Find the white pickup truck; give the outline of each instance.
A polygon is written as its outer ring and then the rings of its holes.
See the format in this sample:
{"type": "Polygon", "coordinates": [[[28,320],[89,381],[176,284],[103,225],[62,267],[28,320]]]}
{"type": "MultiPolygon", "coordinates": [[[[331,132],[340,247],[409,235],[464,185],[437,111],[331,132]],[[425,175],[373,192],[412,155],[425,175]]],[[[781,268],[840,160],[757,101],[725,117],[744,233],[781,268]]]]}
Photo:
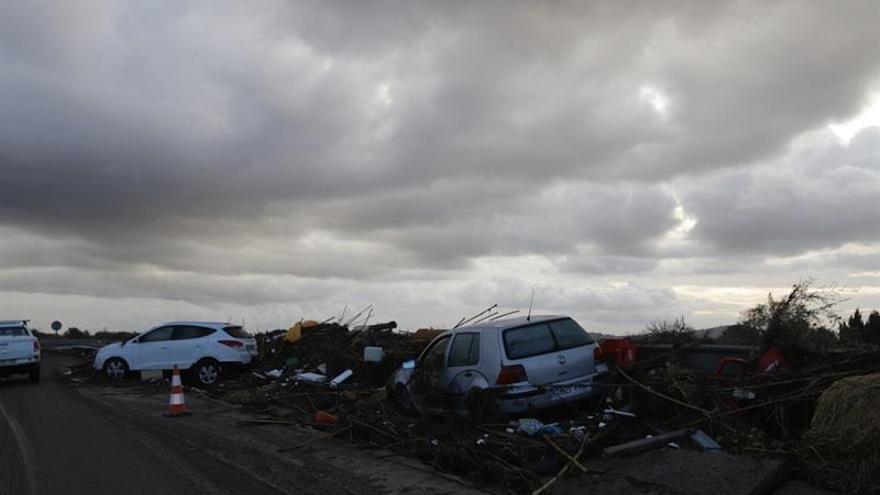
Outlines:
{"type": "Polygon", "coordinates": [[[16,374],[27,374],[32,382],[36,383],[40,381],[40,370],[41,354],[39,341],[27,327],[27,320],[8,320],[0,322],[0,377],[5,377],[16,374]]]}

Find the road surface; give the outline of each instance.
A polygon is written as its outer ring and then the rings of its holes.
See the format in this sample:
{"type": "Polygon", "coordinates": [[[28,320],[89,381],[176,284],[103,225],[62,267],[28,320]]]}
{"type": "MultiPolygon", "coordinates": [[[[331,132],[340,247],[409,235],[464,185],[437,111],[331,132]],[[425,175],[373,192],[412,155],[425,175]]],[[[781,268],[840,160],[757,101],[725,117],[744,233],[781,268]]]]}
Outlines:
{"type": "Polygon", "coordinates": [[[326,444],[313,451],[278,453],[278,448],[297,444],[318,434],[313,431],[290,427],[246,428],[239,425],[244,416],[229,406],[191,393],[185,398],[196,414],[183,418],[162,418],[162,412],[167,406],[167,386],[163,383],[153,391],[135,382],[129,386],[76,387],[59,376],[64,359],[44,353],[42,384],[31,384],[25,379],[0,380],[0,495],[67,495],[246,494],[311,493],[324,495],[341,493],[362,494],[411,492],[416,490],[428,494],[460,492],[464,487],[436,477],[417,466],[406,467],[370,459],[372,455],[326,444]]]}
{"type": "Polygon", "coordinates": [[[176,445],[172,438],[157,438],[134,422],[126,421],[110,409],[85,397],[67,384],[59,382],[52,369],[53,361],[50,357],[44,364],[44,382],[33,386],[26,380],[5,380],[0,383],[0,424],[4,461],[0,471],[10,475],[0,478],[3,494],[115,494],[262,493],[279,493],[246,475],[203,456],[196,451],[176,445]]]}

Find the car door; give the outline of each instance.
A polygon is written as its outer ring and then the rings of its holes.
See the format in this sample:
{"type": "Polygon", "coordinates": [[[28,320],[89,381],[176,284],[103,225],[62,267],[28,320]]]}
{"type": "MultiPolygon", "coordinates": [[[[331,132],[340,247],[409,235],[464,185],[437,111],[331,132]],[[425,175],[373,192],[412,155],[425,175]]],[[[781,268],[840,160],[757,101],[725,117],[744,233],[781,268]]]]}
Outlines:
{"type": "Polygon", "coordinates": [[[447,395],[451,398],[461,398],[467,395],[476,384],[480,384],[484,389],[487,383],[485,378],[478,370],[481,348],[480,344],[481,336],[478,332],[462,332],[454,335],[450,345],[445,367],[441,372],[441,385],[447,395]]]}
{"type": "Polygon", "coordinates": [[[171,366],[176,365],[181,369],[189,369],[195,362],[206,354],[208,341],[207,337],[215,332],[215,329],[199,326],[185,326],[179,325],[174,328],[170,349],[171,357],[171,366]]]}
{"type": "Polygon", "coordinates": [[[431,345],[421,356],[414,374],[414,388],[413,401],[422,407],[434,409],[439,403],[441,394],[441,379],[445,366],[446,356],[451,336],[447,335],[434,341],[431,345]]]}
{"type": "Polygon", "coordinates": [[[132,362],[129,367],[134,370],[144,370],[169,369],[171,356],[170,351],[170,347],[174,326],[161,326],[139,337],[131,343],[132,347],[132,362]]]}

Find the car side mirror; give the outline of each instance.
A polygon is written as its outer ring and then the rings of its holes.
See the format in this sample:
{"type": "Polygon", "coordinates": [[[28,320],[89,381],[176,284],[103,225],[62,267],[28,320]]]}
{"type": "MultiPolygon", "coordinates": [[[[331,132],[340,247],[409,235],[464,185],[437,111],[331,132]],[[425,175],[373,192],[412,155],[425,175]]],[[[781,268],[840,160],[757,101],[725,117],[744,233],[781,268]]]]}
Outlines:
{"type": "Polygon", "coordinates": [[[414,369],[417,367],[417,361],[413,360],[408,360],[402,363],[402,368],[405,369],[409,370],[414,369]]]}

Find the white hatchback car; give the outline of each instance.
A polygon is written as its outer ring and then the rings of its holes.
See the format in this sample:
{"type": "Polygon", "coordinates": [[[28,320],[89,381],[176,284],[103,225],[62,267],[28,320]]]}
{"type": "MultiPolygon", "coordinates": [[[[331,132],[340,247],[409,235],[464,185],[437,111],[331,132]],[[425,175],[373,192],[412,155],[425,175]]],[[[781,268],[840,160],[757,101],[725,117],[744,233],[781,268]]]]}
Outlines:
{"type": "Polygon", "coordinates": [[[200,384],[210,386],[217,382],[224,367],[234,367],[249,364],[257,355],[256,340],[240,326],[215,322],[180,321],[162,324],[124,342],[107,345],[98,350],[93,367],[113,379],[122,379],[130,371],[153,370],[171,370],[175,365],[182,370],[191,370],[200,384]]]}

